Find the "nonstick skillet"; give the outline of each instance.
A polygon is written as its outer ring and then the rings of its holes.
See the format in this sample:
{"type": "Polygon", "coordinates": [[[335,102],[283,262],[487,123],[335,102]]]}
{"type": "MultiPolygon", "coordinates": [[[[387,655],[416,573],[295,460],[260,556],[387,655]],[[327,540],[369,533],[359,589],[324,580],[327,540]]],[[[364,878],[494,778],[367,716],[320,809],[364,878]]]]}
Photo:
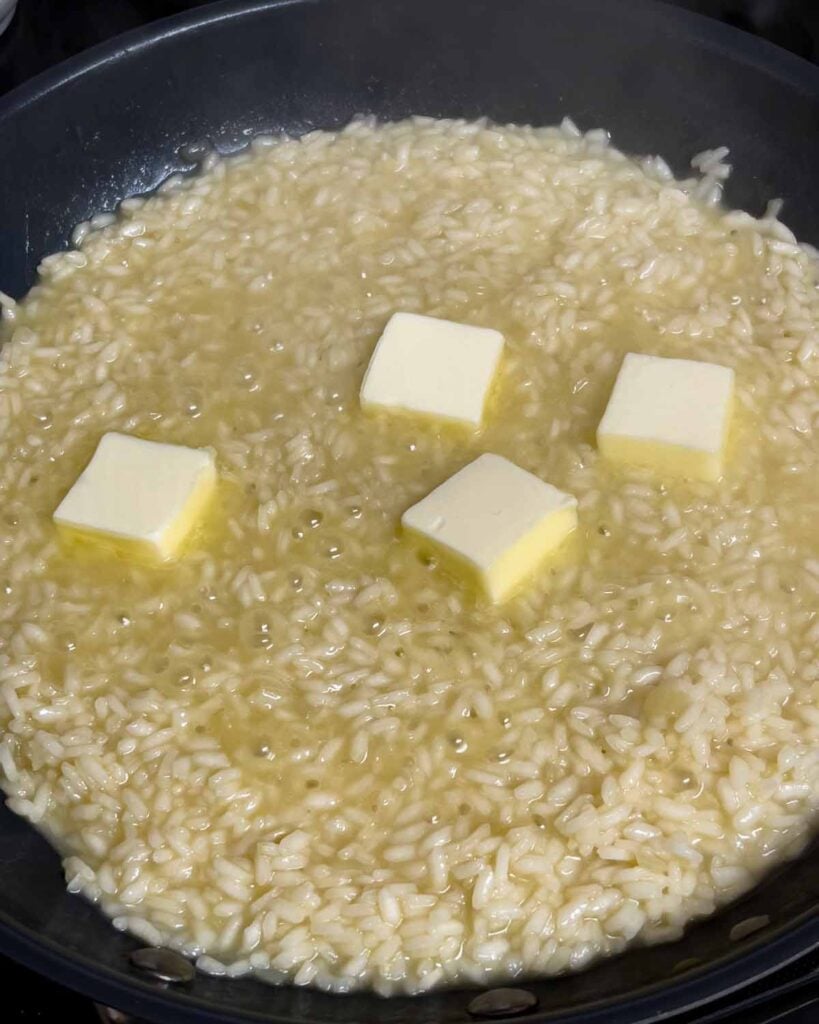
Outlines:
{"type": "MultiPolygon", "coordinates": [[[[691,154],[716,145],[729,145],[735,170],[727,188],[727,202],[759,214],[772,196],[785,199],[784,219],[803,241],[819,244],[819,70],[765,43],[651,0],[270,0],[215,4],[122,36],[51,70],[5,98],[0,107],[0,290],[20,297],[32,283],[41,257],[67,245],[72,225],[158,184],[170,172],[188,168],[191,143],[235,151],[256,133],[340,127],[358,112],[389,119],[421,114],[549,124],[569,113],[583,128],[608,127],[618,147],[635,154],[660,153],[683,175],[691,154]]],[[[0,950],[104,1003],[156,1021],[427,1024],[468,1021],[477,991],[450,991],[417,998],[342,996],[199,976],[181,985],[165,984],[133,970],[127,957],[140,943],[119,933],[85,901],[66,894],[58,857],[30,827],[4,809],[0,813],[0,950]]],[[[575,976],[520,985],[532,997],[520,1003],[515,1020],[626,1024],[657,1020],[734,992],[734,1010],[752,999],[753,982],[819,947],[819,875],[814,847],[767,879],[743,901],[692,927],[674,944],[632,950],[575,976]],[[770,922],[743,940],[731,941],[733,926],[757,916],[770,922]]],[[[500,1003],[495,1019],[513,1019],[500,1003]]]]}

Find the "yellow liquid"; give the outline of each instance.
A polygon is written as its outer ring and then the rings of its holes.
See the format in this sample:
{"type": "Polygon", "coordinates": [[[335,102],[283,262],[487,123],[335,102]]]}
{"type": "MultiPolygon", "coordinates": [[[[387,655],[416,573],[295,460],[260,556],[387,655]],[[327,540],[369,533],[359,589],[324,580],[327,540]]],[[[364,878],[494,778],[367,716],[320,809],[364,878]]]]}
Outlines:
{"type": "Polygon", "coordinates": [[[12,699],[0,683],[0,725],[17,773],[2,780],[17,810],[39,818],[69,860],[68,873],[112,915],[149,921],[160,941],[315,984],[413,991],[435,983],[567,970],[638,938],[658,940],[742,890],[805,833],[818,789],[809,753],[817,741],[817,441],[817,362],[795,358],[818,321],[810,258],[749,226],[738,228],[594,143],[525,130],[408,123],[261,147],[143,204],[84,240],[79,268],[58,257],[3,330],[0,577],[3,680],[16,680],[12,699]],[[497,452],[579,499],[579,529],[509,603],[494,608],[398,536],[401,513],[482,451],[497,452]],[[215,450],[222,485],[212,514],[176,564],[156,566],[60,544],[50,516],[106,430],[215,450]],[[606,465],[594,447],[595,431],[625,351],[708,360],[736,368],[738,401],[723,481],[694,483],[606,465]],[[359,408],[357,391],[374,345],[391,313],[404,310],[497,328],[506,336],[505,356],[480,433],[359,408]],[[676,728],[690,708],[701,708],[690,730],[676,728]]]}

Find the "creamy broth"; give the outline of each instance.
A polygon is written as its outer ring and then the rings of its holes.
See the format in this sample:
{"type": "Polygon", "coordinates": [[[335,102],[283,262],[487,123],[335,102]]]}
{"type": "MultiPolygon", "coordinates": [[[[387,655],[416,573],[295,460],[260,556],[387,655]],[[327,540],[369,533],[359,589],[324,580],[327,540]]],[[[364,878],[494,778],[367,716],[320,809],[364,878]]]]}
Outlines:
{"type": "Polygon", "coordinates": [[[330,987],[417,992],[442,983],[563,972],[636,941],[673,939],[688,921],[748,889],[774,861],[800,848],[819,794],[819,569],[816,429],[819,425],[816,261],[777,220],[730,214],[610,148],[601,135],[420,120],[257,143],[153,198],[127,201],[115,222],[79,233],[77,250],[46,259],[39,284],[5,315],[0,383],[0,580],[4,586],[0,659],[0,778],[13,808],[45,830],[65,857],[69,886],[98,901],[119,927],[198,957],[201,969],[330,987]],[[579,499],[580,529],[510,602],[493,608],[398,535],[401,512],[483,451],[498,452],[579,499]],[[107,430],[215,450],[220,479],[215,507],[175,563],[159,566],[59,543],[50,516],[107,430]],[[595,452],[594,433],[626,351],[700,359],[734,367],[738,389],[725,478],[715,485],[608,467],[595,452]],[[507,350],[481,432],[359,409],[358,388],[379,333],[398,309],[502,330],[507,350]]]}

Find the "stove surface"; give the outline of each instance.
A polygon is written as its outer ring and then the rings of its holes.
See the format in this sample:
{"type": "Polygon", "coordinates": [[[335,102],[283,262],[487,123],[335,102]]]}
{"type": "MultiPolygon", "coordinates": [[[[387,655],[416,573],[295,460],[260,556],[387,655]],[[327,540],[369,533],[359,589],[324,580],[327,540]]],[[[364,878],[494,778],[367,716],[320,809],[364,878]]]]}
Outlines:
{"type": "MultiPolygon", "coordinates": [[[[0,96],[40,72],[101,41],[164,16],[202,6],[205,0],[19,0],[18,11],[0,41],[0,96]]],[[[673,1024],[774,1024],[815,1024],[819,1019],[819,951],[757,984],[699,1011],[674,1018],[673,1024]]],[[[666,0],[763,37],[819,65],[819,0],[666,0]]],[[[0,957],[0,989],[4,997],[3,1021],[12,1024],[46,1024],[69,1020],[73,1024],[139,1024],[130,1018],[94,1005],[91,1001],[0,957]]]]}

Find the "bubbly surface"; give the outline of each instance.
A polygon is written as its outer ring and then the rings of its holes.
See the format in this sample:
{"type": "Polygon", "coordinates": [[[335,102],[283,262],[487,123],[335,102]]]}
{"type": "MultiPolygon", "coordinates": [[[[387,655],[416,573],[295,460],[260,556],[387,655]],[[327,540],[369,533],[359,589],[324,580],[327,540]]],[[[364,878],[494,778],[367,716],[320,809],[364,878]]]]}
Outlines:
{"type": "Polygon", "coordinates": [[[819,515],[816,261],[772,215],[759,220],[704,203],[697,181],[674,182],[661,161],[633,162],[609,146],[604,134],[420,120],[257,142],[248,150],[76,232],[77,250],[47,258],[37,287],[4,314],[0,388],[0,777],[13,809],[44,829],[64,856],[69,887],[98,901],[119,927],[198,957],[200,969],[344,989],[421,991],[442,983],[563,972],[634,942],[673,939],[690,919],[739,894],[804,840],[819,793],[819,515]],[[554,562],[506,605],[491,607],[398,537],[400,514],[482,451],[494,451],[579,499],[579,528],[554,562]],[[161,567],[60,544],[51,515],[105,432],[114,430],[175,444],[214,447],[221,481],[211,514],[178,563],[161,567]],[[736,405],[724,479],[715,483],[668,480],[603,462],[594,434],[626,350],[716,362],[736,370],[736,405]],[[507,342],[480,433],[405,415],[362,413],[357,394],[376,339],[398,309],[500,329],[507,342]]]}

